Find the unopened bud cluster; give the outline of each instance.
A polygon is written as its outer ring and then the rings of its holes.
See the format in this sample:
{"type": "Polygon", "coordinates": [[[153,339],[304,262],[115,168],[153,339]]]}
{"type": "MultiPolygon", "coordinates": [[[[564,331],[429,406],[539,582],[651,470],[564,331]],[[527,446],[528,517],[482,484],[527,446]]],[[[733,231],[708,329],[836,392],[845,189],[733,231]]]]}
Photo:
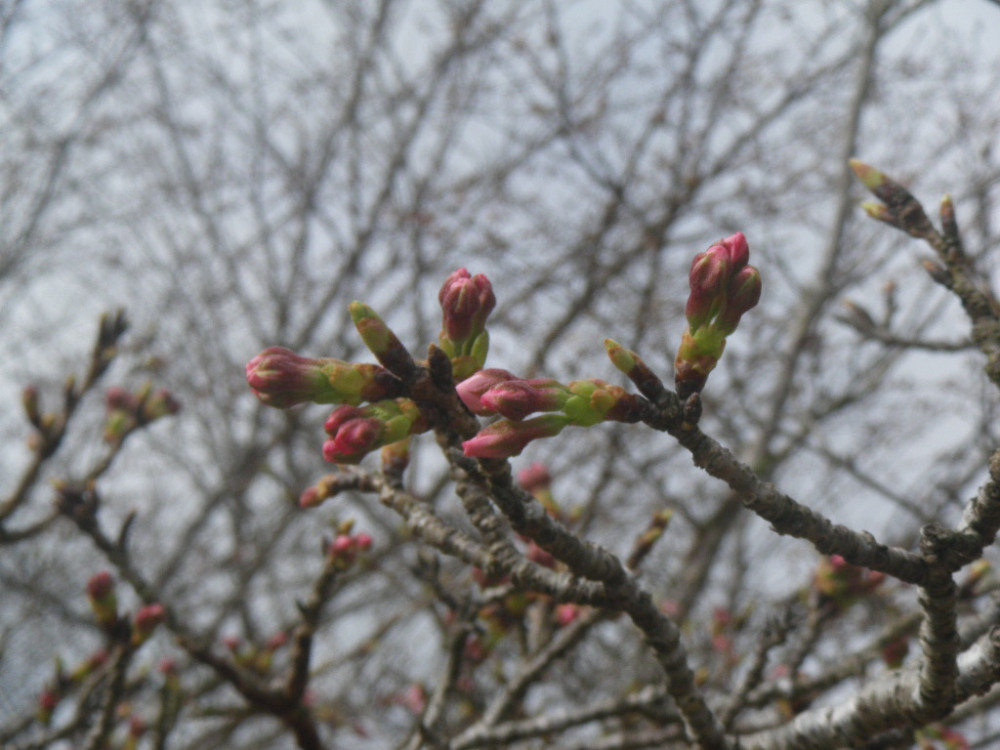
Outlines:
{"type": "Polygon", "coordinates": [[[439,291],[439,300],[443,316],[443,326],[439,338],[439,346],[451,358],[455,380],[462,380],[484,367],[489,345],[489,335],[485,328],[486,320],[495,307],[496,299],[489,280],[482,274],[472,275],[464,268],[460,268],[450,275],[439,291]]]}
{"type": "Polygon", "coordinates": [[[838,613],[847,609],[862,597],[868,595],[883,583],[886,577],[883,573],[862,568],[848,563],[842,556],[836,554],[822,558],[814,576],[814,588],[824,603],[828,603],[838,613]]]}
{"type": "Polygon", "coordinates": [[[761,282],[758,270],[748,265],[749,251],[747,241],[742,233],[736,233],[697,255],[692,263],[689,274],[690,293],[685,310],[688,326],[682,337],[675,361],[675,377],[678,393],[683,398],[701,391],[710,372],[714,369],[722,355],[727,337],[735,331],[742,316],[759,302],[761,291],[761,282]]]}
{"type": "Polygon", "coordinates": [[[86,593],[97,623],[110,637],[117,638],[124,632],[133,646],[138,646],[148,640],[158,626],[166,620],[166,612],[162,604],[154,603],[139,607],[129,622],[121,617],[118,610],[118,602],[115,579],[108,571],[101,571],[90,578],[86,586],[86,593]]]}
{"type": "Polygon", "coordinates": [[[570,425],[589,427],[604,421],[634,422],[639,420],[640,403],[637,397],[622,388],[599,379],[579,380],[564,384],[550,378],[522,379],[505,370],[487,369],[478,372],[457,386],[458,394],[470,411],[481,416],[499,415],[505,418],[486,427],[473,438],[462,443],[465,455],[482,458],[504,458],[518,455],[528,443],[535,439],[554,436],[570,425]],[[529,415],[541,412],[541,416],[526,419],[529,415]]]}
{"type": "Polygon", "coordinates": [[[139,427],[166,416],[179,413],[181,406],[180,402],[166,389],[153,390],[151,384],[147,384],[134,393],[117,386],[109,388],[105,394],[105,404],[106,412],[104,428],[104,440],[109,443],[118,443],[129,433],[139,427]]]}
{"type": "MultiPolygon", "coordinates": [[[[431,372],[441,375],[441,364],[450,362],[452,372],[437,381],[456,382],[458,396],[473,415],[502,417],[462,443],[466,456],[481,458],[506,458],[518,455],[532,440],[555,436],[568,426],[588,427],[607,421],[638,422],[643,412],[644,400],[620,387],[595,378],[562,383],[551,378],[521,378],[503,369],[484,369],[489,345],[486,321],[497,304],[489,279],[460,268],[448,277],[437,295],[442,309],[442,327],[435,356],[445,355],[447,360],[431,358],[431,372]]],[[[247,363],[245,376],[253,392],[263,404],[283,409],[307,402],[338,405],[325,422],[324,458],[339,464],[356,464],[371,452],[382,448],[383,467],[398,474],[409,462],[409,438],[432,427],[416,402],[406,397],[407,386],[419,371],[411,355],[375,310],[358,301],[349,306],[352,322],[379,364],[353,363],[331,358],[311,359],[277,346],[266,349],[247,363]]],[[[699,390],[722,353],[726,337],[734,331],[742,315],[759,301],[761,280],[756,269],[747,265],[749,251],[743,234],[736,234],[697,256],[690,271],[691,292],[686,311],[689,325],[677,356],[677,383],[683,397],[699,390]]],[[[646,397],[655,400],[664,390],[661,382],[636,355],[608,339],[606,345],[613,364],[628,375],[646,397]]],[[[341,489],[339,480],[308,488],[299,501],[304,506],[315,506],[341,489]]]]}

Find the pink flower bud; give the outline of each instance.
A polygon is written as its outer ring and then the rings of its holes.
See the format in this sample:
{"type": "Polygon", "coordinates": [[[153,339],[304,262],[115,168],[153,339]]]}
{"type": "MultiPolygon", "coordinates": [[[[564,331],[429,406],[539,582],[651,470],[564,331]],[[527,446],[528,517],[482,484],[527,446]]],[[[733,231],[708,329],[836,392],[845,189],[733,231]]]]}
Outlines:
{"type": "Polygon", "coordinates": [[[396,395],[400,384],[383,368],[376,365],[350,363],[331,358],[313,359],[300,356],[283,347],[269,347],[252,359],[246,365],[246,378],[253,392],[262,403],[278,408],[286,408],[308,402],[328,404],[347,404],[356,405],[364,401],[378,400],[396,395]]]}
{"type": "Polygon", "coordinates": [[[760,274],[757,269],[752,266],[745,266],[731,280],[727,289],[725,306],[715,323],[717,329],[727,335],[735,330],[742,315],[758,304],[762,290],[760,274]]]}
{"type": "Polygon", "coordinates": [[[144,421],[150,422],[162,417],[179,413],[181,406],[180,402],[166,389],[159,389],[154,392],[142,403],[141,416],[144,421]]]}
{"type": "Polygon", "coordinates": [[[720,241],[719,245],[725,248],[730,264],[731,269],[734,273],[748,264],[749,256],[749,251],[748,244],[744,235],[742,232],[738,232],[733,235],[720,241]]]}
{"type": "Polygon", "coordinates": [[[273,652],[286,645],[289,639],[288,633],[284,631],[279,631],[270,637],[266,642],[264,647],[265,649],[273,652]]]}
{"type": "Polygon", "coordinates": [[[382,401],[362,407],[342,406],[335,410],[327,420],[325,428],[331,439],[325,442],[323,450],[326,460],[341,463],[357,463],[368,453],[383,446],[400,441],[411,435],[430,429],[415,403],[406,398],[382,401]]]}
{"type": "Polygon", "coordinates": [[[555,612],[556,621],[560,628],[570,624],[581,616],[582,610],[580,606],[572,603],[564,603],[557,606],[555,612]]]}
{"type": "Polygon", "coordinates": [[[496,305],[496,300],[489,280],[482,273],[472,277],[465,268],[460,268],[449,276],[440,289],[439,298],[443,314],[443,325],[442,338],[446,337],[455,346],[455,350],[448,353],[452,356],[468,353],[462,346],[475,338],[484,330],[486,320],[496,305]]]}
{"type": "Polygon", "coordinates": [[[570,395],[566,387],[554,380],[555,379],[517,379],[499,383],[481,395],[481,404],[484,409],[497,413],[509,419],[520,420],[534,412],[547,412],[561,409],[570,395]]]}
{"type": "Polygon", "coordinates": [[[563,414],[548,414],[523,421],[514,421],[502,420],[486,427],[473,438],[462,443],[465,456],[480,458],[506,458],[519,455],[526,445],[533,440],[556,435],[573,420],[563,414]]]}
{"type": "Polygon", "coordinates": [[[494,413],[482,404],[481,397],[490,389],[503,382],[518,379],[515,375],[505,370],[495,368],[480,370],[457,385],[456,390],[459,396],[467,408],[475,414],[480,415],[488,415],[494,413]]]}
{"type": "Polygon", "coordinates": [[[324,443],[323,452],[325,460],[338,463],[357,463],[366,455],[380,445],[380,440],[385,430],[384,422],[375,417],[366,417],[364,410],[349,406],[342,406],[335,410],[325,424],[325,428],[332,438],[324,443]]]}
{"type": "Polygon", "coordinates": [[[367,551],[371,549],[373,542],[371,535],[363,532],[357,535],[355,539],[356,539],[357,548],[361,551],[367,551]]]}

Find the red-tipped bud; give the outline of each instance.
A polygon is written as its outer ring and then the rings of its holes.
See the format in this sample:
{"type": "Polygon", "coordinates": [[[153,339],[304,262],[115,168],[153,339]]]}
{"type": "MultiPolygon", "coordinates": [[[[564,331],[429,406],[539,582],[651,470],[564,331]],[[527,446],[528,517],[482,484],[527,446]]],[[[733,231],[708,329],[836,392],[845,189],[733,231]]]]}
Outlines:
{"type": "Polygon", "coordinates": [[[561,414],[550,414],[523,421],[514,421],[502,420],[486,427],[473,438],[462,443],[465,456],[480,458],[506,458],[519,455],[526,445],[536,439],[555,436],[565,427],[573,422],[570,418],[561,414]]]}
{"type": "Polygon", "coordinates": [[[37,427],[41,420],[39,401],[39,391],[36,385],[28,385],[23,388],[21,397],[22,405],[26,416],[29,422],[37,427]]]}
{"type": "Polygon", "coordinates": [[[544,491],[550,489],[552,482],[552,477],[547,467],[543,463],[536,462],[518,472],[518,481],[524,489],[533,494],[540,491],[544,491]]]}
{"type": "Polygon", "coordinates": [[[891,641],[884,646],[881,651],[881,656],[886,665],[894,669],[899,668],[903,663],[909,651],[909,640],[904,636],[891,641]]]}
{"type": "Polygon", "coordinates": [[[339,463],[357,463],[366,455],[379,446],[379,442],[385,430],[384,422],[375,417],[367,417],[364,411],[356,407],[342,406],[333,412],[324,427],[331,437],[323,446],[323,455],[327,461],[339,463]]]}
{"type": "Polygon", "coordinates": [[[155,603],[140,608],[136,613],[133,619],[132,640],[133,645],[139,645],[145,642],[152,634],[157,627],[166,620],[166,613],[164,608],[161,604],[155,603]]]}
{"type": "Polygon", "coordinates": [[[341,404],[357,405],[363,401],[379,400],[396,395],[399,391],[399,383],[383,368],[377,365],[349,363],[333,358],[309,359],[282,347],[269,347],[253,358],[246,366],[246,378],[253,392],[262,403],[279,408],[288,408],[302,403],[341,404]]]}
{"type": "Polygon", "coordinates": [[[489,280],[482,273],[472,277],[465,268],[460,268],[451,274],[440,289],[439,298],[443,314],[442,348],[452,356],[468,353],[465,345],[472,342],[485,328],[486,320],[495,307],[496,300],[489,280]],[[453,345],[450,352],[445,339],[453,345]]]}
{"type": "Polygon", "coordinates": [[[333,412],[325,424],[325,428],[331,439],[324,444],[323,451],[326,460],[338,463],[357,463],[370,452],[385,445],[400,441],[413,434],[425,431],[429,426],[413,402],[407,399],[399,399],[392,401],[383,401],[360,408],[349,406],[341,406],[333,412]]]}
{"type": "Polygon", "coordinates": [[[456,386],[456,391],[467,408],[475,414],[482,415],[489,415],[493,413],[490,409],[484,406],[481,399],[485,393],[499,384],[507,381],[516,380],[517,376],[505,370],[493,368],[481,370],[464,380],[456,386]]]}
{"type": "Polygon", "coordinates": [[[498,384],[481,395],[481,405],[486,410],[497,413],[509,419],[520,420],[535,412],[547,412],[562,409],[570,395],[566,387],[554,380],[545,378],[525,380],[519,379],[506,381],[498,384]]]}
{"type": "Polygon", "coordinates": [[[725,306],[713,325],[721,332],[727,335],[732,333],[736,328],[743,314],[754,307],[760,299],[762,287],[760,275],[757,269],[752,266],[745,266],[731,280],[727,289],[725,306]]]}

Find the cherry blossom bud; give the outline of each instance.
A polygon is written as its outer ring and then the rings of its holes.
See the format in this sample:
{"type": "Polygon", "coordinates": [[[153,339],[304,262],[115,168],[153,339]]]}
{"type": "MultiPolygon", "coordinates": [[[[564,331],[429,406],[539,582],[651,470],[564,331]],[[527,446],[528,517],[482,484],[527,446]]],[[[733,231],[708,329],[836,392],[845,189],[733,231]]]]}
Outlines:
{"type": "Polygon", "coordinates": [[[377,448],[400,441],[412,434],[426,431],[429,427],[415,403],[407,399],[398,399],[377,402],[364,407],[342,406],[335,410],[327,420],[324,427],[330,438],[323,446],[323,453],[326,460],[338,463],[357,463],[366,455],[377,448]]]}
{"type": "Polygon", "coordinates": [[[356,405],[364,401],[380,400],[398,394],[400,383],[382,367],[372,364],[356,364],[330,358],[312,359],[300,356],[283,347],[270,347],[251,359],[246,368],[246,377],[251,388],[261,402],[277,408],[286,408],[308,402],[324,404],[345,404],[356,405]]]}
{"type": "Polygon", "coordinates": [[[93,575],[89,580],[86,589],[90,604],[99,625],[107,629],[112,627],[118,622],[117,605],[117,600],[114,577],[106,570],[93,575]]]}
{"type": "Polygon", "coordinates": [[[341,463],[357,463],[366,455],[379,446],[379,442],[385,430],[385,424],[376,417],[368,417],[364,411],[356,407],[343,406],[335,410],[324,426],[332,438],[324,443],[323,454],[327,461],[341,463]]]}
{"type": "Polygon", "coordinates": [[[491,412],[497,413],[509,419],[520,420],[535,412],[547,412],[562,409],[570,395],[567,387],[550,378],[543,379],[515,379],[499,383],[482,394],[480,401],[483,408],[491,412]]]}
{"type": "Polygon", "coordinates": [[[451,274],[440,289],[439,298],[443,314],[442,348],[452,356],[468,353],[466,345],[484,331],[486,320],[495,307],[496,301],[490,282],[483,273],[472,277],[465,268],[460,268],[451,274]],[[454,347],[449,351],[447,341],[454,347]]]}
{"type": "Polygon", "coordinates": [[[698,254],[693,261],[689,277],[690,293],[686,304],[685,315],[690,328],[694,331],[709,323],[718,313],[725,303],[724,293],[730,274],[730,264],[727,252],[722,246],[715,246],[708,251],[698,254]]]}
{"type": "Polygon", "coordinates": [[[735,331],[740,319],[744,313],[756,306],[760,298],[762,289],[760,275],[757,269],[751,266],[744,266],[730,281],[726,294],[726,301],[723,309],[714,323],[715,328],[724,334],[728,335],[735,331]]]}
{"type": "Polygon", "coordinates": [[[140,608],[136,613],[133,619],[132,640],[132,644],[137,646],[145,642],[152,634],[158,625],[164,622],[166,618],[166,613],[164,608],[161,604],[155,603],[140,608]]]}
{"type": "Polygon", "coordinates": [[[486,427],[473,438],[462,443],[465,456],[480,458],[506,458],[519,455],[526,445],[533,440],[556,435],[565,427],[572,423],[571,417],[561,414],[549,414],[522,421],[502,420],[486,427]]]}
{"type": "Polygon", "coordinates": [[[497,385],[504,382],[519,379],[514,374],[502,369],[492,368],[480,370],[458,384],[456,390],[460,398],[468,409],[475,414],[484,416],[495,413],[482,404],[482,395],[497,385]]]}

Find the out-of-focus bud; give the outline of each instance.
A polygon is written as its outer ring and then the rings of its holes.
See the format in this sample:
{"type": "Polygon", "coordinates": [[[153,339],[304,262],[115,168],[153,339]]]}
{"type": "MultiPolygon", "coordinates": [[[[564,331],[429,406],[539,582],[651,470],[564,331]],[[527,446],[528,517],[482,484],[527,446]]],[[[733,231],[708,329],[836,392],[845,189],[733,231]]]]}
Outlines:
{"type": "Polygon", "coordinates": [[[473,340],[485,330],[486,320],[495,307],[496,301],[491,284],[485,275],[481,274],[472,277],[465,268],[460,268],[449,276],[440,289],[439,298],[443,315],[443,328],[441,338],[441,346],[451,357],[470,353],[473,340]]]}
{"type": "Polygon", "coordinates": [[[324,425],[331,438],[324,443],[323,454],[327,461],[339,463],[357,463],[366,455],[379,446],[379,442],[385,430],[384,423],[376,417],[369,417],[363,409],[351,406],[341,406],[333,412],[324,425]]]}
{"type": "Polygon", "coordinates": [[[881,656],[886,665],[894,669],[899,668],[903,663],[909,651],[909,640],[905,637],[899,637],[888,643],[881,649],[881,656]]]}
{"type": "Polygon", "coordinates": [[[549,414],[522,421],[502,420],[486,427],[473,438],[462,443],[465,456],[480,458],[506,458],[518,455],[529,442],[536,439],[555,436],[565,427],[572,423],[572,418],[562,414],[549,414]]]}
{"type": "Polygon", "coordinates": [[[300,356],[283,347],[270,347],[251,359],[246,368],[246,378],[253,392],[262,403],[279,408],[288,408],[302,403],[339,404],[357,405],[364,401],[382,400],[400,393],[400,382],[382,367],[372,364],[346,362],[331,358],[312,359],[300,356]]]}
{"type": "Polygon", "coordinates": [[[965,736],[953,729],[942,724],[934,724],[915,731],[914,739],[919,750],[969,750],[970,746],[965,736]]]}
{"type": "Polygon", "coordinates": [[[552,478],[546,466],[541,463],[534,463],[518,472],[517,478],[522,487],[534,496],[550,515],[557,518],[561,515],[561,510],[558,505],[551,490],[552,478]]]}
{"type": "Polygon", "coordinates": [[[37,428],[41,421],[41,416],[39,402],[39,391],[37,386],[33,385],[28,385],[23,388],[21,396],[22,406],[29,422],[37,428]]]}
{"type": "Polygon", "coordinates": [[[475,414],[483,416],[494,414],[491,410],[484,406],[481,399],[486,392],[501,383],[518,379],[514,374],[502,369],[493,368],[480,370],[457,385],[456,390],[460,398],[468,409],[475,414]]]}
{"type": "Polygon", "coordinates": [[[347,531],[341,531],[328,546],[327,553],[330,562],[339,570],[346,570],[354,563],[360,553],[365,553],[371,549],[373,542],[372,537],[368,534],[363,532],[353,536],[347,531]]]}
{"type": "Polygon", "coordinates": [[[135,412],[138,406],[138,402],[134,395],[122,387],[116,386],[112,386],[107,389],[105,393],[105,406],[108,411],[119,410],[130,412],[135,412]]]}
{"type": "Polygon", "coordinates": [[[139,741],[147,730],[147,725],[144,719],[138,716],[134,715],[130,717],[128,733],[121,750],[136,750],[139,745],[139,741]]]}
{"type": "Polygon", "coordinates": [[[161,604],[155,603],[140,608],[133,617],[132,644],[136,646],[140,645],[150,638],[156,627],[165,621],[166,617],[165,609],[161,604]]]}
{"type": "Polygon", "coordinates": [[[115,588],[115,581],[112,575],[105,570],[92,576],[89,580],[86,588],[89,601],[98,623],[102,628],[109,629],[115,626],[118,622],[117,599],[115,588]]]}
{"type": "Polygon", "coordinates": [[[48,726],[51,722],[52,716],[62,697],[56,689],[44,689],[39,697],[38,702],[37,718],[43,725],[48,726]]]}
{"type": "Polygon", "coordinates": [[[179,413],[181,409],[181,403],[173,396],[171,392],[165,389],[158,389],[150,394],[142,403],[140,415],[143,422],[150,422],[165,416],[179,413]]]}
{"type": "Polygon", "coordinates": [[[69,680],[74,683],[79,684],[107,661],[108,657],[108,652],[103,649],[99,649],[86,659],[78,664],[76,668],[69,674],[69,680]]]}
{"type": "Polygon", "coordinates": [[[872,218],[894,226],[897,224],[896,220],[893,214],[886,205],[876,202],[866,201],[861,204],[861,208],[872,218]]]}
{"type": "Polygon", "coordinates": [[[547,467],[543,463],[536,462],[518,472],[517,478],[522,487],[529,492],[533,494],[550,490],[552,482],[552,477],[547,467]]]}
{"type": "Polygon", "coordinates": [[[860,598],[870,593],[884,582],[886,575],[880,572],[868,570],[848,563],[841,555],[833,554],[828,557],[822,558],[814,576],[814,588],[821,595],[821,600],[829,604],[836,613],[845,611],[860,598]]]}

